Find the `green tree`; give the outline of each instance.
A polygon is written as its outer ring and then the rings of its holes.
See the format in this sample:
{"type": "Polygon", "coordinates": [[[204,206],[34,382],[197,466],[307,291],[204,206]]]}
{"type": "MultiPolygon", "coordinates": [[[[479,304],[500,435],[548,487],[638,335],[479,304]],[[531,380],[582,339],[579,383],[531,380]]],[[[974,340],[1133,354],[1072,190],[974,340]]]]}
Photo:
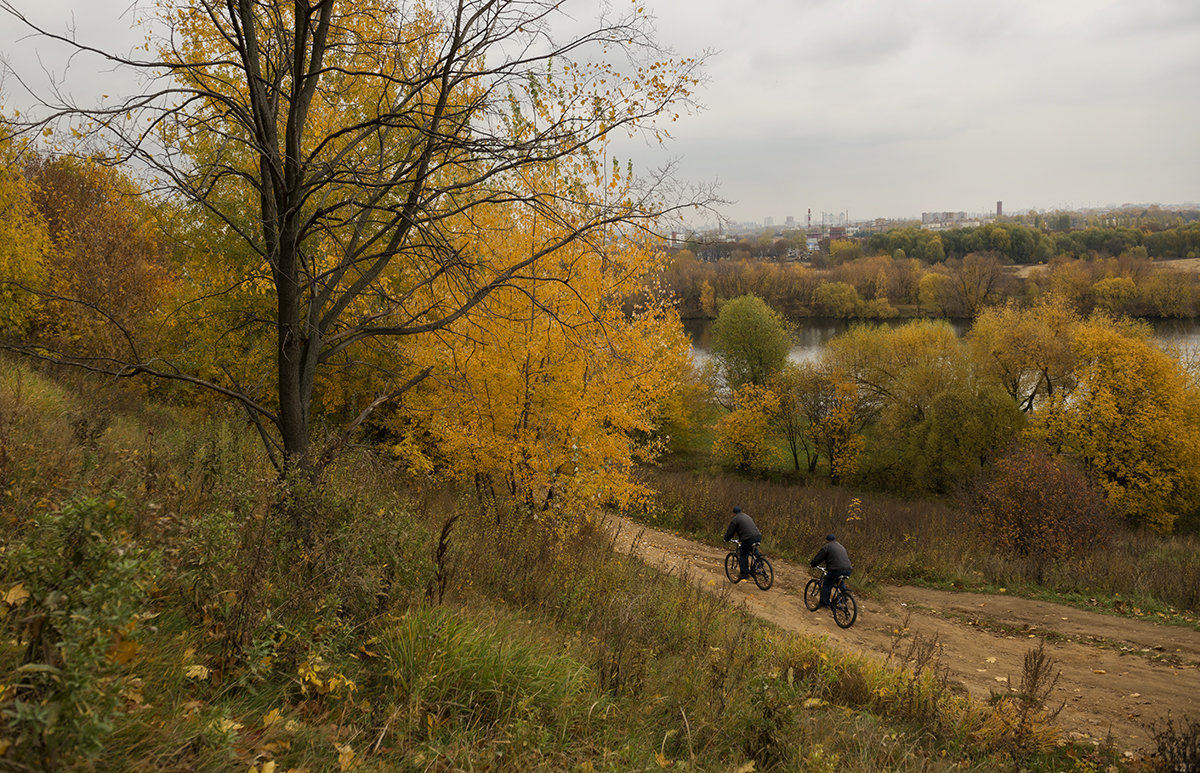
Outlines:
{"type": "Polygon", "coordinates": [[[888,450],[895,449],[899,463],[890,469],[889,483],[892,487],[921,492],[947,493],[962,487],[983,469],[999,449],[1006,447],[1025,426],[1025,417],[996,382],[984,381],[977,383],[968,383],[945,390],[934,397],[924,419],[896,438],[888,450]]]}
{"type": "Polygon", "coordinates": [[[827,376],[812,362],[798,364],[787,363],[774,385],[777,396],[775,419],[776,425],[786,441],[796,471],[801,471],[801,454],[808,472],[815,471],[820,455],[820,447],[811,433],[811,428],[825,418],[827,409],[832,399],[832,385],[827,376]]]}
{"type": "Polygon", "coordinates": [[[914,492],[951,490],[988,460],[996,448],[1008,442],[1023,423],[1019,411],[994,378],[974,370],[969,351],[948,323],[941,321],[916,321],[896,328],[859,326],[828,343],[826,357],[831,367],[846,373],[857,386],[865,415],[871,420],[866,435],[869,453],[864,455],[861,476],[877,484],[914,492]]]}
{"type": "Polygon", "coordinates": [[[922,420],[933,397],[962,379],[964,354],[961,342],[951,326],[943,321],[919,320],[897,327],[858,325],[827,343],[824,360],[830,370],[843,373],[856,384],[861,394],[864,407],[874,419],[895,428],[922,420]]]}
{"type": "Polygon", "coordinates": [[[792,344],[789,326],[782,316],[772,309],[758,296],[748,294],[733,299],[724,304],[711,328],[711,350],[725,383],[730,389],[735,390],[748,383],[765,387],[782,371],[792,344]]]}

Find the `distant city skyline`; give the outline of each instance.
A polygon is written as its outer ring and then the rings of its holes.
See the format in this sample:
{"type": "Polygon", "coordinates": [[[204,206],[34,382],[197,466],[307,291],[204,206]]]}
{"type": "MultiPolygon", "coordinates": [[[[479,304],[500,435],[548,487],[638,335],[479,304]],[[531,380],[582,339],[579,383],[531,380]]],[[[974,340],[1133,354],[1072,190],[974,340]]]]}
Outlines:
{"type": "MultiPolygon", "coordinates": [[[[1059,212],[1080,213],[1095,213],[1120,211],[1127,208],[1135,209],[1159,207],[1165,210],[1200,210],[1200,202],[1182,202],[1175,204],[1163,204],[1156,202],[1126,202],[1119,204],[1112,204],[1078,207],[1030,208],[1011,210],[1005,205],[1001,213],[997,213],[995,205],[989,210],[929,210],[905,217],[891,217],[873,216],[868,213],[861,216],[852,216],[847,211],[813,213],[811,225],[813,229],[831,225],[852,225],[873,224],[882,221],[893,223],[911,222],[919,224],[985,221],[995,219],[998,215],[1012,217],[1059,212]],[[947,215],[961,215],[966,217],[956,218],[939,217],[947,215]]],[[[711,230],[723,227],[729,230],[738,231],[752,228],[764,230],[773,229],[777,231],[796,230],[805,230],[809,227],[807,212],[799,216],[795,215],[779,216],[769,215],[756,219],[736,221],[728,218],[721,222],[714,221],[689,223],[689,228],[699,231],[711,230]]]]}

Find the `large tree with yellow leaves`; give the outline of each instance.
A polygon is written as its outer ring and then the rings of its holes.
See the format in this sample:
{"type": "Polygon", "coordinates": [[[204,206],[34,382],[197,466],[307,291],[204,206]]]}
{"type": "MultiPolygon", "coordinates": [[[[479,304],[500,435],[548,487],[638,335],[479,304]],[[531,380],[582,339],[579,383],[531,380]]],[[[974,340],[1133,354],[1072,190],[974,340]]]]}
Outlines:
{"type": "MultiPolygon", "coordinates": [[[[179,230],[196,238],[184,263],[195,290],[185,306],[209,327],[205,335],[188,335],[186,352],[130,359],[107,371],[124,376],[143,374],[192,382],[239,401],[256,423],[278,468],[309,470],[377,408],[402,395],[434,371],[411,352],[413,339],[464,324],[469,316],[497,313],[487,301],[500,290],[521,294],[540,282],[572,288],[575,276],[558,270],[563,252],[602,233],[615,240],[655,226],[663,215],[700,197],[683,194],[664,204],[663,176],[622,187],[620,197],[587,185],[540,187],[536,182],[554,160],[605,167],[593,148],[614,132],[642,132],[661,139],[660,119],[672,120],[688,99],[701,62],[670,59],[655,45],[645,10],[635,2],[624,15],[606,10],[594,25],[562,24],[562,4],[548,0],[465,0],[406,4],[377,0],[227,0],[164,0],[159,7],[152,56],[140,61],[67,40],[111,63],[139,68],[154,77],[148,90],[98,109],[55,103],[40,122],[82,117],[92,143],[103,141],[123,159],[133,159],[178,211],[179,230]],[[366,368],[371,389],[338,397],[344,417],[319,438],[313,432],[315,395],[328,374],[366,368]],[[554,226],[530,232],[521,252],[484,248],[507,237],[507,228],[488,219],[494,207],[506,207],[525,222],[540,221],[554,226]],[[238,356],[270,362],[271,374],[239,372],[238,356]]],[[[42,35],[66,38],[36,26],[6,0],[0,10],[42,35]]]]}

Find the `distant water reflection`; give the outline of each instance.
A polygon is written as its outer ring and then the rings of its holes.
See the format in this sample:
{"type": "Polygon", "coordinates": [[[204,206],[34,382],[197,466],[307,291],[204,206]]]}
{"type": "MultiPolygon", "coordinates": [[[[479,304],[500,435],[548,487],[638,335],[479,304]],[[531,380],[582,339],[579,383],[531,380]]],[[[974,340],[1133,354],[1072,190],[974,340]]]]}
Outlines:
{"type": "MultiPolygon", "coordinates": [[[[789,360],[798,363],[816,360],[829,340],[847,331],[858,322],[832,319],[809,319],[796,323],[794,331],[794,345],[789,354],[789,360]]],[[[1163,348],[1173,348],[1185,353],[1200,351],[1200,320],[1167,319],[1150,322],[1154,330],[1154,338],[1163,348]]],[[[709,358],[711,319],[693,319],[682,322],[691,339],[693,359],[698,365],[709,358]]],[[[951,326],[962,336],[969,328],[969,323],[955,321],[951,326]]],[[[911,320],[891,320],[884,323],[894,327],[904,324],[911,320]]]]}

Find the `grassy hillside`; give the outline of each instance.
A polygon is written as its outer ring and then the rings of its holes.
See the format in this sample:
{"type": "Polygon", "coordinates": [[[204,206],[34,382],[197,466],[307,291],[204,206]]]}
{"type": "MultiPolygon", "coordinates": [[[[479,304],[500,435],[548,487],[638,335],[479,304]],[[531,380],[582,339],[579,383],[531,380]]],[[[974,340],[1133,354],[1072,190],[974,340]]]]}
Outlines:
{"type": "Polygon", "coordinates": [[[821,641],[785,634],[750,619],[720,598],[613,553],[600,532],[585,527],[566,543],[555,542],[532,518],[430,482],[405,480],[392,465],[364,450],[343,458],[320,487],[280,489],[239,415],[219,409],[157,406],[110,383],[71,384],[0,360],[0,770],[211,771],[651,770],[788,771],[1095,770],[1122,764],[1105,751],[1062,746],[1037,701],[1016,699],[983,706],[956,695],[932,659],[915,647],[899,647],[890,665],[832,652],[821,641]]]}

